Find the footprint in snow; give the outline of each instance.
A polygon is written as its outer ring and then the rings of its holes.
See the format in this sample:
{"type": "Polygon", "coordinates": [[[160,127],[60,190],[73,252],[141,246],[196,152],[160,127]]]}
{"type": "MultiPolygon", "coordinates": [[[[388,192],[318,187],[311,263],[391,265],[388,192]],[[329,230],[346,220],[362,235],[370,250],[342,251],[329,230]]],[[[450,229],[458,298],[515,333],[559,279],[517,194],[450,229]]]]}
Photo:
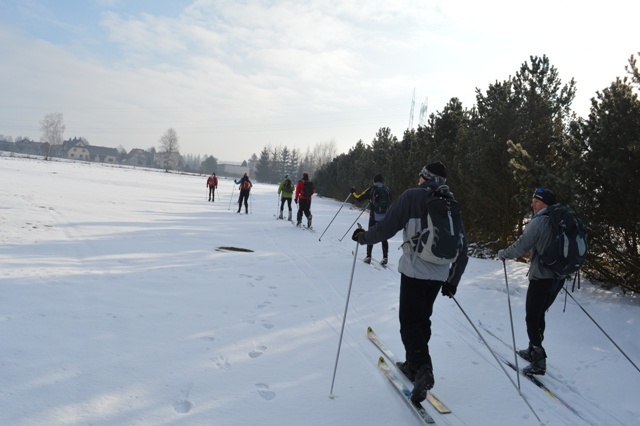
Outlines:
{"type": "Polygon", "coordinates": [[[258,346],[248,354],[250,358],[256,358],[262,355],[267,348],[267,347],[263,345],[259,345],[261,346],[258,346]]]}
{"type": "Polygon", "coordinates": [[[190,401],[186,400],[179,400],[175,402],[174,402],[173,406],[174,410],[178,413],[184,414],[189,412],[193,406],[193,405],[190,401]]]}
{"type": "Polygon", "coordinates": [[[270,390],[269,385],[264,383],[258,383],[255,385],[259,395],[264,399],[268,401],[272,400],[276,397],[276,393],[274,391],[270,390]]]}

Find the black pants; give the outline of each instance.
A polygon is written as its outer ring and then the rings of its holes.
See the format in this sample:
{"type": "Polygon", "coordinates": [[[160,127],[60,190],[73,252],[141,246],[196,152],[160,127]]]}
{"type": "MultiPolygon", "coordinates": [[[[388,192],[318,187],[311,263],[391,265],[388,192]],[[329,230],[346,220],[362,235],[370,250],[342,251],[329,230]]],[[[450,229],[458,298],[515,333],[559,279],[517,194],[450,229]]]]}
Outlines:
{"type": "Polygon", "coordinates": [[[302,221],[302,215],[304,214],[306,218],[310,218],[311,214],[310,210],[311,200],[309,199],[305,199],[299,198],[298,203],[297,221],[302,221]]]}
{"type": "Polygon", "coordinates": [[[545,325],[545,313],[554,301],[557,294],[552,291],[555,279],[543,279],[541,280],[531,280],[527,291],[526,300],[526,314],[525,321],[530,345],[537,346],[542,346],[542,342],[544,338],[545,325]]]}
{"type": "Polygon", "coordinates": [[[247,190],[240,190],[240,193],[238,201],[239,206],[238,208],[238,212],[240,212],[243,202],[244,200],[244,204],[247,215],[248,213],[248,207],[249,191],[247,190]]]}
{"type": "Polygon", "coordinates": [[[215,196],[215,187],[209,187],[209,198],[210,200],[214,200],[215,196]]]}
{"type": "Polygon", "coordinates": [[[431,359],[428,345],[431,335],[431,318],[434,303],[443,283],[442,281],[426,280],[411,277],[401,274],[399,313],[401,339],[405,348],[407,361],[418,366],[425,364],[431,365],[431,359]]]}
{"type": "Polygon", "coordinates": [[[291,211],[292,211],[291,202],[292,199],[290,198],[286,198],[282,197],[281,200],[280,211],[283,211],[284,205],[286,201],[288,204],[288,210],[291,211]]]}
{"type": "MultiPolygon", "coordinates": [[[[389,245],[387,240],[386,240],[381,241],[381,242],[383,254],[383,258],[388,258],[388,253],[389,245]]],[[[373,214],[371,214],[369,218],[368,228],[370,228],[376,224],[377,222],[375,219],[373,214]]],[[[367,245],[367,257],[371,257],[372,253],[373,245],[367,245]]]]}

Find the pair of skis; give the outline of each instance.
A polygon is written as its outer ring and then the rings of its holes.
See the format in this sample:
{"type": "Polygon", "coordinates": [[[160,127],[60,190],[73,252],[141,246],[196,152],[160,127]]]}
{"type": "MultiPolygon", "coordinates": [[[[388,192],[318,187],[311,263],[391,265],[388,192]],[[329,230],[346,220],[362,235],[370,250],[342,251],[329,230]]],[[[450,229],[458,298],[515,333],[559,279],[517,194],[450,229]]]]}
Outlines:
{"type": "MultiPolygon", "coordinates": [[[[434,419],[420,403],[414,403],[411,399],[411,391],[405,383],[409,381],[400,371],[396,366],[399,360],[395,355],[381,340],[371,327],[367,328],[367,336],[372,343],[381,351],[384,356],[380,356],[378,362],[378,366],[384,374],[404,398],[405,402],[411,407],[414,412],[424,423],[429,424],[435,423],[434,419]],[[393,369],[389,364],[393,364],[393,369]]],[[[451,410],[432,393],[428,391],[427,396],[427,401],[441,414],[451,413],[451,410]]]]}

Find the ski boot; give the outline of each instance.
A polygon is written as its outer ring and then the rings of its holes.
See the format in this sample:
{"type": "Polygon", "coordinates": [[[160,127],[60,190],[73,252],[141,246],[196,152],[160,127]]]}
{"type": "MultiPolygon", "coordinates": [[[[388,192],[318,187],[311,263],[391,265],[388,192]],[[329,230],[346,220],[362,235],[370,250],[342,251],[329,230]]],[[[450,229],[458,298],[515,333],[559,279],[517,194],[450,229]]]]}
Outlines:
{"type": "Polygon", "coordinates": [[[428,390],[432,389],[435,382],[432,368],[431,364],[425,363],[417,370],[414,383],[414,387],[411,394],[411,400],[415,403],[419,403],[425,400],[427,396],[428,390]]]}
{"type": "Polygon", "coordinates": [[[371,256],[368,256],[364,258],[363,261],[364,263],[369,264],[370,264],[372,259],[371,260],[371,256]]]}
{"type": "Polygon", "coordinates": [[[289,210],[288,215],[288,221],[292,221],[292,212],[293,211],[289,210]]]}
{"type": "Polygon", "coordinates": [[[411,364],[407,361],[403,362],[396,362],[396,365],[401,372],[413,383],[415,380],[417,369],[415,365],[411,364]]]}
{"type": "Polygon", "coordinates": [[[307,220],[307,228],[311,229],[312,225],[312,215],[310,215],[307,220]]]}
{"type": "Polygon", "coordinates": [[[280,215],[279,213],[278,219],[281,220],[283,219],[283,210],[280,210],[280,215]]]}
{"type": "Polygon", "coordinates": [[[528,348],[520,350],[517,350],[517,354],[523,359],[529,362],[532,362],[532,358],[531,353],[533,349],[534,348],[530,345],[528,348]]]}
{"type": "Polygon", "coordinates": [[[388,263],[388,259],[389,258],[385,257],[380,261],[380,265],[382,266],[386,266],[388,263]]]}
{"type": "Polygon", "coordinates": [[[532,347],[530,351],[531,363],[522,370],[525,375],[544,375],[546,372],[546,353],[543,347],[532,347]]]}

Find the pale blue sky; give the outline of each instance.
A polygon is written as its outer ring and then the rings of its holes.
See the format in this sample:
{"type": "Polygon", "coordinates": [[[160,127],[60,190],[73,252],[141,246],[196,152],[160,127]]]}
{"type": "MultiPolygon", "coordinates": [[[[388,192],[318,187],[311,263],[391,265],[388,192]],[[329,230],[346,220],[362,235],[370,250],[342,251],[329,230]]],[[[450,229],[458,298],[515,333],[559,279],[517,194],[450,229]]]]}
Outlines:
{"type": "Polygon", "coordinates": [[[149,0],[141,1],[109,0],[0,0],[0,91],[4,101],[0,107],[0,134],[40,139],[39,121],[48,113],[62,112],[66,126],[65,137],[85,137],[92,145],[146,149],[158,145],[158,140],[170,126],[178,132],[182,153],[215,155],[219,160],[241,161],[269,145],[283,145],[303,151],[319,143],[335,141],[339,152],[345,152],[359,140],[369,143],[380,127],[389,127],[399,139],[408,126],[412,96],[415,87],[414,127],[418,125],[420,105],[428,98],[429,113],[442,110],[451,97],[459,97],[466,108],[475,104],[475,88],[485,91],[491,83],[508,79],[532,55],[547,55],[565,83],[574,77],[579,88],[573,109],[584,117],[588,112],[590,98],[624,73],[628,58],[640,50],[637,26],[640,3],[614,0],[593,5],[583,2],[542,0],[537,2],[489,1],[376,0],[364,1],[341,0],[303,1],[149,0]]]}

